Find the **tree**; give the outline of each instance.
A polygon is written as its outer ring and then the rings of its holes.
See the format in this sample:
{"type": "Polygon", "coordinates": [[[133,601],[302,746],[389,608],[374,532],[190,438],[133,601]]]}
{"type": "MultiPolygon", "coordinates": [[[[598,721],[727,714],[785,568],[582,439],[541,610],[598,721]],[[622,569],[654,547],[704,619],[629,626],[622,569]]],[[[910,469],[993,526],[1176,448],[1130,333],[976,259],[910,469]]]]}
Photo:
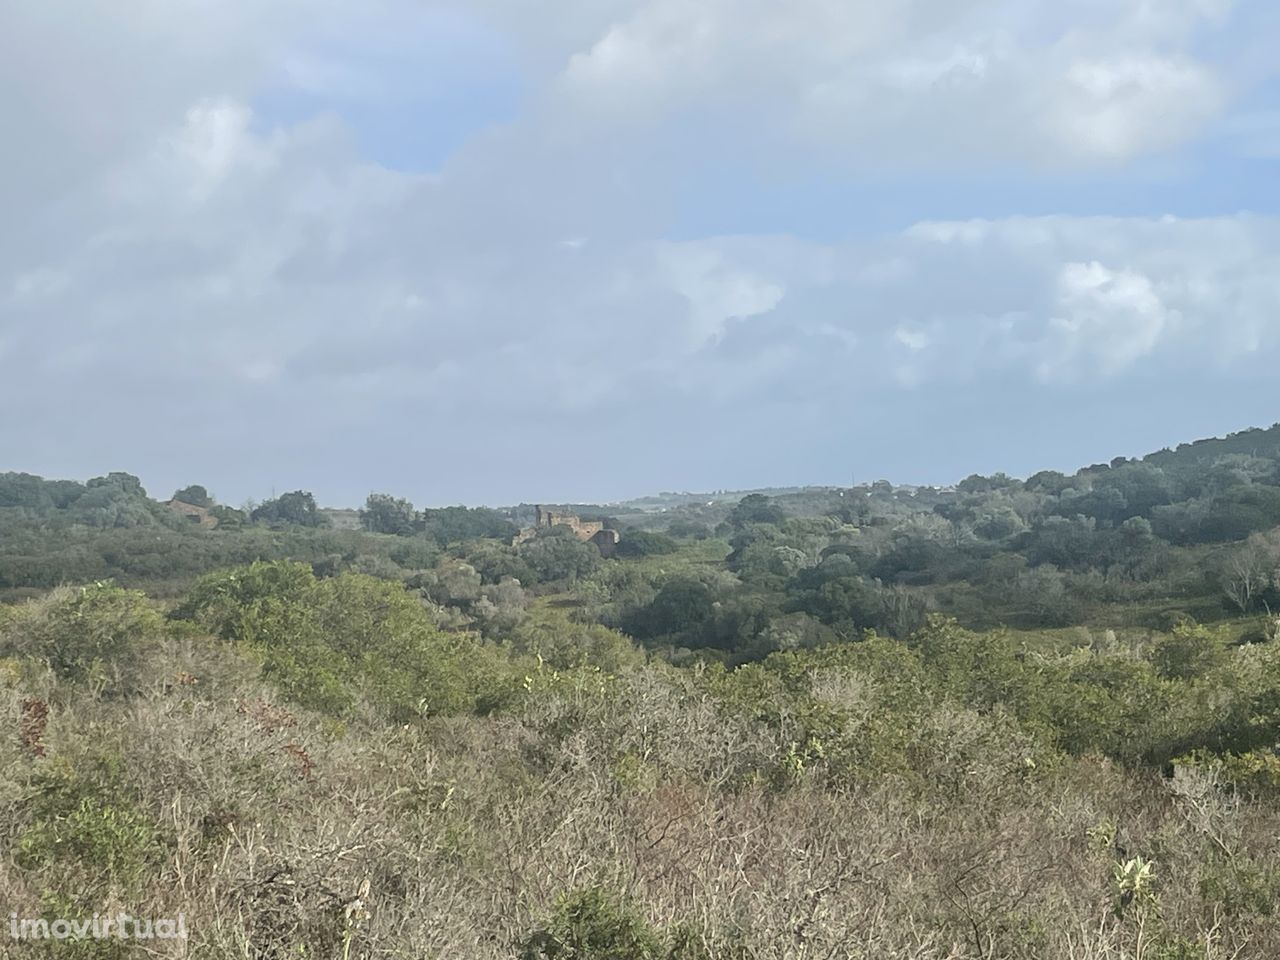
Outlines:
{"type": "Polygon", "coordinates": [[[1250,612],[1261,595],[1270,588],[1280,588],[1280,529],[1265,534],[1259,533],[1252,534],[1243,546],[1234,551],[1226,560],[1221,575],[1221,587],[1227,599],[1243,613],[1250,612]]]}
{"type": "Polygon", "coordinates": [[[680,633],[705,623],[711,615],[716,598],[710,587],[700,579],[690,576],[673,577],[662,587],[648,606],[634,612],[626,621],[625,628],[631,635],[640,638],[652,638],[680,633]]]}
{"type": "Polygon", "coordinates": [[[984,539],[994,541],[1002,540],[1020,533],[1026,529],[1026,525],[1020,516],[1011,508],[1001,504],[990,512],[983,515],[974,526],[973,530],[976,534],[984,539]]]}
{"type": "Polygon", "coordinates": [[[525,618],[529,602],[519,581],[512,578],[507,578],[497,584],[483,586],[479,598],[471,605],[471,612],[487,635],[499,637],[509,636],[525,618]]]}
{"type": "Polygon", "coordinates": [[[893,585],[883,588],[880,593],[881,609],[879,624],[893,636],[902,639],[909,636],[924,625],[928,616],[934,608],[931,598],[926,594],[902,585],[893,585]]]}
{"type": "Polygon", "coordinates": [[[971,475],[960,481],[957,485],[957,490],[962,493],[986,493],[1018,486],[1020,482],[1001,472],[988,477],[976,474],[971,475]]]}
{"type": "Polygon", "coordinates": [[[152,506],[138,478],[129,474],[116,472],[88,481],[84,494],[74,501],[70,512],[73,520],[94,527],[103,528],[140,526],[155,522],[151,510],[152,506]]]}
{"type": "Polygon", "coordinates": [[[210,508],[210,513],[218,522],[220,528],[227,529],[237,529],[243,526],[247,519],[247,515],[244,511],[228,506],[216,504],[210,508]]]}
{"type": "Polygon", "coordinates": [[[172,499],[180,502],[199,507],[208,508],[213,505],[213,499],[204,486],[196,484],[176,491],[173,495],[172,499]]]}
{"type": "Polygon", "coordinates": [[[1095,524],[1093,518],[1078,516],[1072,519],[1057,516],[1047,518],[1031,532],[1027,546],[1027,557],[1033,565],[1048,563],[1061,568],[1074,569],[1087,566],[1096,551],[1095,524]]]}
{"type": "Polygon", "coordinates": [[[742,498],[729,514],[728,522],[737,530],[752,524],[781,524],[787,515],[767,496],[760,494],[750,494],[742,498]]]}
{"type": "Polygon", "coordinates": [[[670,536],[653,532],[633,529],[625,532],[616,549],[616,555],[620,557],[639,557],[674,553],[678,548],[678,543],[670,536]]]}
{"type": "Polygon", "coordinates": [[[469,564],[464,561],[453,558],[445,558],[431,571],[426,572],[415,579],[424,595],[433,602],[441,605],[466,606],[479,598],[481,594],[482,580],[480,574],[469,564]]]}
{"type": "Polygon", "coordinates": [[[300,490],[283,494],[278,498],[265,501],[253,510],[250,516],[253,522],[283,523],[315,528],[329,525],[329,519],[319,512],[313,495],[309,492],[300,490]]]}
{"type": "Polygon", "coordinates": [[[53,509],[63,509],[84,493],[86,487],[72,481],[52,481],[30,474],[9,472],[0,474],[0,508],[16,507],[43,514],[53,509]]]}
{"type": "Polygon", "coordinates": [[[145,498],[146,492],[138,477],[124,472],[112,472],[104,477],[92,478],[86,485],[88,489],[107,487],[115,488],[127,494],[145,498]]]}
{"type": "Polygon", "coordinates": [[[1153,649],[1151,659],[1159,674],[1164,678],[1187,680],[1202,676],[1227,661],[1227,639],[1221,631],[1213,631],[1201,625],[1183,623],[1175,627],[1172,633],[1160,639],[1153,649]]]}
{"type": "Polygon", "coordinates": [[[521,544],[519,552],[538,579],[544,582],[560,580],[574,580],[587,576],[602,563],[599,549],[593,544],[580,541],[570,528],[558,526],[549,530],[540,532],[536,537],[521,544]]]}
{"type": "Polygon", "coordinates": [[[365,507],[360,513],[361,522],[370,532],[404,536],[412,535],[418,515],[412,503],[406,499],[399,499],[387,494],[371,493],[367,498],[365,507]]]}
{"type": "Polygon", "coordinates": [[[671,521],[667,529],[667,534],[672,537],[683,539],[706,540],[711,536],[711,530],[705,523],[688,519],[678,518],[671,521]]]}
{"type": "Polygon", "coordinates": [[[1026,489],[1042,492],[1050,495],[1057,496],[1070,487],[1072,483],[1071,479],[1058,471],[1050,470],[1043,470],[1029,477],[1025,483],[1026,489]]]}
{"type": "Polygon", "coordinates": [[[464,540],[483,538],[503,540],[509,542],[517,532],[517,527],[506,515],[487,507],[469,508],[461,506],[422,510],[423,527],[427,535],[433,538],[441,546],[464,540]]]}

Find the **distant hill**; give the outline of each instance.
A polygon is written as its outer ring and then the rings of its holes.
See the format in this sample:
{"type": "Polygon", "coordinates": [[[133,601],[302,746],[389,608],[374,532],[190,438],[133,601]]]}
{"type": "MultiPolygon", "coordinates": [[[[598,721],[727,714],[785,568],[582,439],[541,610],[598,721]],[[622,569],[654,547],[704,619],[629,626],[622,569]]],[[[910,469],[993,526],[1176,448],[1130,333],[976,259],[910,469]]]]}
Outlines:
{"type": "Polygon", "coordinates": [[[1253,428],[1229,434],[1222,438],[1208,438],[1181,444],[1173,449],[1166,449],[1147,455],[1142,461],[1172,472],[1177,472],[1183,469],[1199,468],[1213,463],[1226,456],[1234,455],[1270,459],[1280,459],[1280,422],[1268,428],[1253,428]]]}

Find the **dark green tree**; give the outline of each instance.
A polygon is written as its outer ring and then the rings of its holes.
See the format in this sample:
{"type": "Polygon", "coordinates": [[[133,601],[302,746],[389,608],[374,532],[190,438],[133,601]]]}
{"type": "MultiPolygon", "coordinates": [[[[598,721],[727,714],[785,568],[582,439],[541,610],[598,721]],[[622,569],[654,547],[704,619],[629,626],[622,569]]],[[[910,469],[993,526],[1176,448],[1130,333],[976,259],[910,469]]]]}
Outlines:
{"type": "Polygon", "coordinates": [[[780,524],[787,518],[785,513],[770,497],[760,494],[750,494],[742,498],[729,514],[728,522],[737,530],[752,524],[780,524]]]}
{"type": "Polygon", "coordinates": [[[365,507],[360,514],[362,524],[371,532],[403,536],[411,535],[414,531],[418,515],[412,503],[406,499],[397,498],[388,494],[372,493],[367,498],[365,507]]]}
{"type": "Polygon", "coordinates": [[[312,528],[328,526],[330,522],[318,509],[313,495],[309,492],[300,490],[283,494],[278,498],[265,501],[252,511],[251,520],[256,523],[281,524],[290,524],[312,528]]]}
{"type": "Polygon", "coordinates": [[[213,505],[213,499],[204,486],[196,484],[179,490],[174,493],[172,499],[180,502],[199,507],[207,508],[213,505]]]}

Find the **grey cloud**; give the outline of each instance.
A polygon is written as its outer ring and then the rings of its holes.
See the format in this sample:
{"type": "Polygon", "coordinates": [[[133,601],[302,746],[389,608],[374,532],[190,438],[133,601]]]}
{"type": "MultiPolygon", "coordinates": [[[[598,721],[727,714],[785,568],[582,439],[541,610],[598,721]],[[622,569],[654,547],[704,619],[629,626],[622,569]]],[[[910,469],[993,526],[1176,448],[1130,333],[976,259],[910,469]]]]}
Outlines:
{"type": "MultiPolygon", "coordinates": [[[[0,159],[0,185],[15,214],[0,240],[0,405],[0,441],[18,468],[79,475],[128,468],[163,486],[200,480],[230,499],[303,485],[350,503],[376,484],[422,499],[568,498],[690,484],[825,479],[805,472],[882,410],[927,411],[992,379],[1026,392],[1185,373],[1210,362],[1237,371],[1269,357],[1277,323],[1280,225],[1268,218],[1168,220],[1053,217],[928,224],[866,240],[823,243],[785,234],[669,240],[671,190],[691,141],[664,135],[661,112],[599,119],[613,97],[646,95],[607,63],[608,37],[683,73],[688,85],[662,94],[752,110],[734,91],[739,78],[786,54],[781,100],[765,98],[759,124],[788,149],[814,142],[804,124],[847,108],[833,100],[807,115],[815,85],[834,83],[830,96],[865,98],[889,84],[909,123],[926,126],[961,99],[974,112],[1008,93],[999,58],[964,45],[975,37],[998,54],[1004,42],[982,30],[999,4],[913,4],[905,14],[878,4],[800,4],[786,29],[765,16],[746,44],[731,43],[727,3],[557,4],[567,19],[527,28],[538,69],[557,80],[518,121],[474,138],[431,177],[386,170],[362,157],[336,114],[278,127],[246,106],[286,49],[306,49],[306,37],[288,25],[300,8],[286,2],[223,5],[217,21],[194,28],[190,5],[171,5],[146,24],[101,4],[84,7],[86,37],[33,8],[0,13],[0,55],[42,41],[67,62],[58,77],[27,55],[0,68],[25,80],[35,107],[16,116],[14,138],[25,147],[0,159]],[[602,437],[608,453],[587,463],[560,440],[566,430],[602,437]],[[690,16],[704,32],[668,47],[690,16]]],[[[1055,77],[1072,64],[1123,62],[1106,28],[1129,32],[1138,64],[1182,64],[1198,76],[1183,47],[1203,10],[1180,3],[1185,26],[1142,24],[1099,4],[1086,31],[1066,44],[1053,17],[1012,24],[1014,37],[1044,32],[1055,77]]],[[[941,138],[908,138],[891,116],[852,111],[827,146],[851,131],[885,144],[885,160],[911,159],[941,138]]],[[[492,25],[525,23],[525,7],[486,5],[492,25]]],[[[1136,83],[1137,99],[1117,109],[1152,110],[1141,75],[1088,81],[1136,83]]],[[[1121,154],[1161,145],[1142,130],[1125,128],[1121,154]]],[[[352,31],[351,45],[377,44],[378,30],[352,31]]],[[[1193,108],[1184,136],[1207,111],[1173,83],[1193,108]]],[[[378,15],[395,19],[404,8],[388,0],[378,15]]],[[[1036,152],[1008,146],[1020,163],[1036,152]]]]}

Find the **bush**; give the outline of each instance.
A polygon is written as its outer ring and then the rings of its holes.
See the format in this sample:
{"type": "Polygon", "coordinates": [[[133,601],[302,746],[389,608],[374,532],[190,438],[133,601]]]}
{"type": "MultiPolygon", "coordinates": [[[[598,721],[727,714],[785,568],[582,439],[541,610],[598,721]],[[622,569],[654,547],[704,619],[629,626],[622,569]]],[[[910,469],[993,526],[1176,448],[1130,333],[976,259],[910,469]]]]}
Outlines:
{"type": "Polygon", "coordinates": [[[351,572],[320,581],[305,563],[261,563],[201,579],[175,615],[195,620],[221,638],[244,645],[261,659],[264,675],[294,701],[329,714],[347,715],[363,695],[391,718],[401,721],[423,715],[454,714],[487,709],[499,702],[514,682],[510,666],[494,650],[468,634],[447,634],[437,629],[425,607],[400,585],[351,572]]]}
{"type": "Polygon", "coordinates": [[[1226,640],[1221,631],[1212,630],[1197,624],[1182,622],[1175,626],[1171,633],[1158,640],[1152,651],[1151,660],[1160,676],[1170,679],[1187,680],[1203,676],[1224,663],[1227,658],[1226,640]]]}
{"type": "Polygon", "coordinates": [[[663,960],[671,956],[664,944],[664,937],[630,905],[606,891],[592,888],[560,896],[551,915],[544,924],[517,945],[520,960],[663,960]]]}
{"type": "Polygon", "coordinates": [[[634,558],[675,553],[679,545],[672,536],[636,529],[624,531],[614,555],[625,558],[634,558]]]}
{"type": "Polygon", "coordinates": [[[580,541],[572,531],[558,527],[542,532],[519,546],[519,555],[527,564],[537,579],[543,582],[566,580],[573,581],[589,576],[602,562],[599,550],[594,544],[580,541]]]}
{"type": "Polygon", "coordinates": [[[89,900],[112,889],[129,893],[138,892],[163,859],[164,850],[159,830],[128,796],[123,786],[125,775],[118,758],[100,757],[88,762],[86,773],[76,775],[68,765],[57,763],[34,778],[35,791],[25,810],[28,820],[18,835],[14,859],[23,870],[41,874],[46,883],[64,883],[68,894],[89,900]]]}
{"type": "Polygon", "coordinates": [[[148,654],[164,631],[164,620],[143,593],[120,589],[106,582],[77,589],[62,588],[39,600],[29,602],[0,621],[0,656],[32,656],[44,659],[58,676],[74,681],[104,683],[111,680],[130,688],[136,685],[145,667],[148,654]]]}

